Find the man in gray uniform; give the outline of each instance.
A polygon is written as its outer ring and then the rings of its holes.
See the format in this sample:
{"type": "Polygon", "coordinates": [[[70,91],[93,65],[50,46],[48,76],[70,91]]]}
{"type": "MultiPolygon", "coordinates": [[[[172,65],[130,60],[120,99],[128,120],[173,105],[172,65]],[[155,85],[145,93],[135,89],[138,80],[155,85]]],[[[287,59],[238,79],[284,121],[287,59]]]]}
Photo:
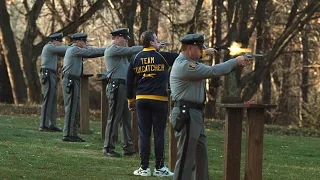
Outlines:
{"type": "Polygon", "coordinates": [[[43,48],[41,56],[41,65],[40,74],[42,86],[43,100],[41,107],[40,127],[39,130],[42,131],[48,131],[61,132],[63,131],[59,128],[56,126],[57,113],[57,62],[58,56],[64,56],[68,46],[61,46],[63,38],[63,33],[54,33],[49,36],[50,40],[43,48]]]}
{"type": "Polygon", "coordinates": [[[171,122],[175,130],[175,135],[178,139],[177,145],[178,149],[177,160],[174,172],[174,179],[179,180],[189,180],[192,176],[192,169],[195,164],[196,170],[196,180],[208,180],[208,165],[206,143],[206,139],[204,127],[204,122],[203,107],[205,99],[205,79],[215,76],[221,76],[228,73],[238,66],[242,67],[246,65],[249,59],[243,56],[239,56],[226,62],[213,66],[208,66],[198,62],[202,54],[204,47],[204,35],[200,34],[189,34],[184,36],[180,40],[182,44],[181,50],[182,51],[175,61],[173,65],[170,77],[171,94],[174,105],[171,115],[171,122]]]}
{"type": "Polygon", "coordinates": [[[131,123],[132,115],[128,108],[128,104],[126,96],[126,84],[127,72],[129,64],[128,57],[142,50],[144,46],[137,46],[127,47],[128,38],[130,40],[129,34],[129,30],[126,28],[119,28],[111,32],[112,37],[113,41],[112,44],[108,45],[104,53],[104,57],[107,71],[110,77],[109,82],[106,88],[106,94],[108,99],[109,105],[109,110],[108,119],[106,127],[104,146],[103,151],[105,156],[114,157],[120,157],[119,153],[115,152],[115,146],[114,137],[116,134],[119,123],[120,123],[122,136],[122,141],[123,145],[122,149],[124,155],[131,155],[135,153],[133,147],[132,140],[131,123]]]}
{"type": "Polygon", "coordinates": [[[63,141],[78,142],[84,142],[84,140],[77,135],[77,125],[76,118],[79,114],[79,106],[80,78],[83,73],[83,58],[88,58],[99,57],[103,56],[105,48],[90,48],[90,49],[86,47],[87,43],[87,33],[76,33],[71,36],[73,43],[67,50],[64,59],[62,71],[63,73],[62,85],[64,102],[65,112],[64,122],[63,137],[63,141]]]}

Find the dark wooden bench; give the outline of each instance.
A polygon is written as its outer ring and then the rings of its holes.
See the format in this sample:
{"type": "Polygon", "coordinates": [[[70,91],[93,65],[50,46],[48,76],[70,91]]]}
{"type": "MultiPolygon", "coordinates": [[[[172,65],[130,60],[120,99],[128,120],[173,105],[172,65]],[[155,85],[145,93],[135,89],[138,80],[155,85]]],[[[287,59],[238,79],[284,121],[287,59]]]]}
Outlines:
{"type": "MultiPolygon", "coordinates": [[[[220,107],[226,108],[227,114],[225,126],[224,165],[224,180],[240,180],[241,147],[242,133],[242,125],[243,113],[246,108],[247,111],[247,119],[248,117],[246,132],[246,147],[245,170],[245,180],[262,180],[263,149],[264,123],[264,115],[265,109],[274,108],[276,107],[276,105],[268,104],[247,104],[240,103],[236,104],[219,104],[220,107]]],[[[173,127],[170,125],[169,134],[170,139],[169,150],[169,168],[173,171],[175,166],[177,155],[177,142],[174,133],[173,127]]]]}
{"type": "Polygon", "coordinates": [[[226,108],[227,114],[225,126],[224,159],[224,180],[240,180],[241,147],[242,133],[242,124],[243,112],[246,108],[247,114],[246,141],[245,175],[244,180],[262,180],[263,149],[264,123],[264,113],[265,109],[274,108],[276,107],[276,105],[266,104],[246,104],[240,103],[238,104],[221,104],[220,107],[226,108]]]}
{"type": "Polygon", "coordinates": [[[80,82],[80,118],[79,131],[82,133],[87,133],[90,131],[89,120],[89,77],[93,76],[93,74],[85,74],[81,77],[80,82]]]}

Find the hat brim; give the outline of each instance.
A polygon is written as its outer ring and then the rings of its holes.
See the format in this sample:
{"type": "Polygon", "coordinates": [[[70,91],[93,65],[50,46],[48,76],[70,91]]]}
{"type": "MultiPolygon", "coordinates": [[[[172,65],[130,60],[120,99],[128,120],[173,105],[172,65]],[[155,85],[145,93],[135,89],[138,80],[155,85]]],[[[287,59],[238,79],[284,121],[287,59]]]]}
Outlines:
{"type": "Polygon", "coordinates": [[[207,48],[205,44],[203,43],[195,43],[197,44],[193,44],[199,46],[203,49],[206,49],[207,48]]]}
{"type": "Polygon", "coordinates": [[[207,49],[206,45],[205,44],[201,44],[200,47],[203,49],[207,49]]]}

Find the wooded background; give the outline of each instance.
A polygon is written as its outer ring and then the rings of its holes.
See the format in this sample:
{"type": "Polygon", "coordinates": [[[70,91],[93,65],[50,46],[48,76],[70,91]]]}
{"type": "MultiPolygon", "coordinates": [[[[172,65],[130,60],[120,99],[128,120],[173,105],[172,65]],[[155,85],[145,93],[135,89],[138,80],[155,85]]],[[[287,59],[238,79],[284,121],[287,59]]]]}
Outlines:
{"type": "MultiPolygon", "coordinates": [[[[320,128],[319,68],[320,60],[319,44],[320,22],[320,0],[314,0],[186,0],[20,0],[0,0],[0,102],[19,104],[41,103],[41,87],[39,79],[40,55],[43,47],[48,41],[47,37],[50,33],[60,31],[65,35],[65,46],[70,43],[69,38],[72,33],[79,32],[88,32],[90,43],[95,47],[104,47],[112,42],[110,33],[114,28],[125,27],[129,28],[132,39],[130,45],[138,44],[140,35],[145,30],[153,30],[158,34],[159,40],[171,43],[162,50],[179,52],[179,38],[187,33],[202,33],[206,35],[206,44],[210,46],[230,46],[232,42],[239,42],[244,47],[250,48],[252,52],[266,55],[254,60],[252,66],[232,72],[225,77],[208,79],[207,84],[207,95],[206,118],[220,118],[220,111],[216,106],[223,98],[240,96],[243,101],[253,100],[257,103],[278,104],[277,109],[266,114],[266,124],[294,125],[304,127],[320,128]]],[[[96,74],[105,71],[105,65],[102,57],[85,61],[85,73],[96,74]]],[[[98,109],[101,88],[98,82],[91,81],[90,90],[90,106],[98,109]]],[[[228,51],[223,51],[212,57],[207,57],[205,64],[216,64],[232,58],[228,51]]],[[[62,106],[61,87],[58,87],[59,93],[59,102],[62,106]]],[[[61,75],[62,57],[59,62],[59,71],[61,75]]]]}

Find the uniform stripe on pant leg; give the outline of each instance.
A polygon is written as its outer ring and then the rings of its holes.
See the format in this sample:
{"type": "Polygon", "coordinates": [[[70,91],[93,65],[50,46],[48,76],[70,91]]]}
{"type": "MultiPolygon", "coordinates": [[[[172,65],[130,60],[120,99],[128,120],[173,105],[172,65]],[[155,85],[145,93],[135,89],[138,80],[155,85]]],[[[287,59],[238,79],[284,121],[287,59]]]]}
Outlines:
{"type": "Polygon", "coordinates": [[[181,180],[182,180],[183,171],[185,163],[188,147],[189,141],[190,128],[190,124],[188,122],[186,125],[186,132],[184,144],[181,157],[180,165],[178,174],[178,178],[176,179],[181,180]]]}
{"type": "Polygon", "coordinates": [[[74,87],[71,88],[71,94],[70,92],[71,98],[70,108],[69,115],[68,120],[69,118],[68,123],[68,124],[67,127],[68,125],[67,130],[67,136],[70,136],[71,122],[72,113],[73,105],[73,101],[74,97],[73,99],[74,93],[74,87]]]}
{"type": "Polygon", "coordinates": [[[50,93],[51,89],[51,79],[49,74],[48,82],[49,86],[47,94],[48,95],[44,98],[47,98],[47,100],[45,104],[44,110],[43,123],[42,121],[43,126],[45,126],[45,122],[47,111],[48,104],[50,97],[50,95],[51,91],[50,93]]]}
{"type": "Polygon", "coordinates": [[[111,125],[109,133],[109,137],[108,146],[109,147],[110,142],[113,141],[113,137],[111,137],[113,130],[114,123],[115,119],[115,115],[117,106],[118,96],[118,89],[119,87],[115,89],[114,94],[114,102],[112,110],[111,114],[112,113],[111,125]]]}

